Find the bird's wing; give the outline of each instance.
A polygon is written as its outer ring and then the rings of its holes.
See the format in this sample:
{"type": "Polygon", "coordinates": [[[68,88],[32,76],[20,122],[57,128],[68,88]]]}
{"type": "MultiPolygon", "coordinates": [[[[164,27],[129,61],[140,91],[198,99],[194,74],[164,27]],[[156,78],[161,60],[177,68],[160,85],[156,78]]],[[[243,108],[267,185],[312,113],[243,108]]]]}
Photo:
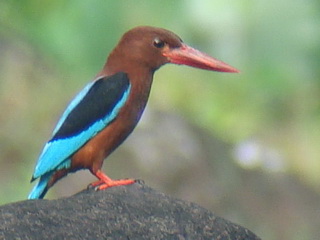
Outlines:
{"type": "Polygon", "coordinates": [[[131,87],[129,79],[125,73],[121,72],[111,76],[101,78],[89,84],[74,98],[66,109],[53,132],[53,136],[51,140],[47,142],[39,158],[32,178],[35,179],[50,171],[56,170],[69,167],[71,163],[70,156],[82,147],[82,146],[113,121],[127,100],[130,92],[131,87]]]}

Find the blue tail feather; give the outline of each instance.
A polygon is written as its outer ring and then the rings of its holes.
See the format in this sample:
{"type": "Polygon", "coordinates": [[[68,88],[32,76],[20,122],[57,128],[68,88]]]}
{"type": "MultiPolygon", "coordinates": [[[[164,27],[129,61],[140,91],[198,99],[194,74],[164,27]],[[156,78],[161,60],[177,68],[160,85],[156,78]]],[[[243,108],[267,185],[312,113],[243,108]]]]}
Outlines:
{"type": "Polygon", "coordinates": [[[48,183],[52,175],[52,172],[50,172],[46,174],[42,176],[41,176],[39,181],[34,187],[30,193],[28,197],[28,199],[42,199],[46,193],[48,189],[48,183]]]}

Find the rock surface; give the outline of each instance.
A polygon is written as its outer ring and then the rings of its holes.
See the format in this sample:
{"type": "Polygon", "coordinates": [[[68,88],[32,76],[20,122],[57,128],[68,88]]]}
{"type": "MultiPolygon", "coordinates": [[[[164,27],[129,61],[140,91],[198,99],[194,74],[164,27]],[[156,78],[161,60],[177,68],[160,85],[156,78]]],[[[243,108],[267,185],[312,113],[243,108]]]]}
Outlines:
{"type": "Polygon", "coordinates": [[[195,204],[175,199],[140,183],[131,185],[116,187],[101,191],[94,191],[94,189],[87,189],[71,197],[54,200],[29,200],[5,205],[0,207],[0,239],[22,239],[26,240],[33,239],[123,239],[175,239],[179,240],[188,239],[201,239],[256,240],[261,239],[248,230],[238,225],[234,224],[195,204]]]}

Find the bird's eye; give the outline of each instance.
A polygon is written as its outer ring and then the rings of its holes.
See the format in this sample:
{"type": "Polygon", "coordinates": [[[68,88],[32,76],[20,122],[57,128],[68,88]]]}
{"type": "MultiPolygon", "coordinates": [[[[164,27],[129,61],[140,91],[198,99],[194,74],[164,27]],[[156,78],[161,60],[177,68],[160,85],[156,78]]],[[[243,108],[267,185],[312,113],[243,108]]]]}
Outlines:
{"type": "Polygon", "coordinates": [[[165,46],[165,42],[159,39],[160,38],[155,38],[153,42],[153,45],[158,48],[163,48],[165,46]]]}

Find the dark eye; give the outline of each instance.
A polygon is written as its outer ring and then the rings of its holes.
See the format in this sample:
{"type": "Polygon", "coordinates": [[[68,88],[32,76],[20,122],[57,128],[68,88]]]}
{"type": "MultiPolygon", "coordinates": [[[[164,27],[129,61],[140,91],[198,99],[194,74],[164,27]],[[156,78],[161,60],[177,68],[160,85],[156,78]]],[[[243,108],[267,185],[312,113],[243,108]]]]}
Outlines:
{"type": "Polygon", "coordinates": [[[160,38],[155,38],[153,42],[153,45],[158,48],[163,48],[165,46],[165,42],[159,39],[160,38]]]}

